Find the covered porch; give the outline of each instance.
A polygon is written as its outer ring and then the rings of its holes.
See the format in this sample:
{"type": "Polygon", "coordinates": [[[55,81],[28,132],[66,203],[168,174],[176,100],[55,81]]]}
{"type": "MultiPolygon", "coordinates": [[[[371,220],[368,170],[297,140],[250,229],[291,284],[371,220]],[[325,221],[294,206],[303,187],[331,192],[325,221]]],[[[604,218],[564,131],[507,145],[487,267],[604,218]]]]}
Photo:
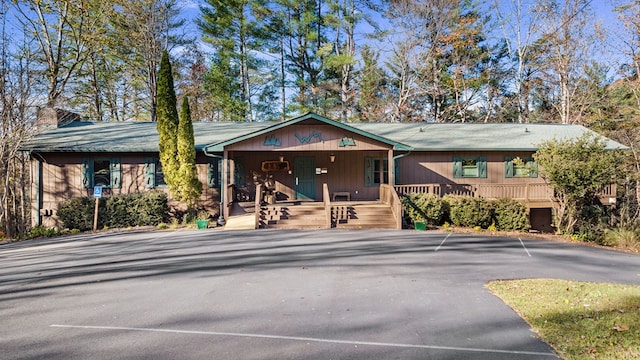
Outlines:
{"type": "MultiPolygon", "coordinates": [[[[228,140],[205,147],[205,155],[219,160],[219,182],[221,186],[221,215],[226,219],[235,214],[233,210],[239,204],[252,204],[257,217],[266,205],[281,206],[288,204],[321,203],[325,213],[322,228],[328,228],[340,223],[337,202],[375,202],[401,208],[393,188],[386,185],[395,183],[394,155],[397,150],[407,150],[404,145],[345,124],[336,122],[314,114],[308,114],[303,116],[228,140]]],[[[393,216],[399,219],[393,222],[401,224],[401,210],[393,210],[393,216]]],[[[256,218],[256,228],[270,224],[256,218]]],[[[242,206],[245,211],[252,207],[242,206]]]]}
{"type": "MultiPolygon", "coordinates": [[[[387,229],[402,229],[402,206],[399,198],[393,187],[383,184],[378,187],[378,198],[374,200],[333,200],[328,186],[325,182],[322,186],[322,200],[318,201],[310,199],[294,200],[281,200],[265,201],[266,196],[257,197],[252,201],[235,201],[229,205],[227,223],[227,229],[253,229],[268,228],[291,229],[370,228],[387,229]]],[[[265,194],[263,184],[256,184],[255,194],[265,194]]],[[[229,185],[228,192],[233,193],[234,187],[229,185]]]]}

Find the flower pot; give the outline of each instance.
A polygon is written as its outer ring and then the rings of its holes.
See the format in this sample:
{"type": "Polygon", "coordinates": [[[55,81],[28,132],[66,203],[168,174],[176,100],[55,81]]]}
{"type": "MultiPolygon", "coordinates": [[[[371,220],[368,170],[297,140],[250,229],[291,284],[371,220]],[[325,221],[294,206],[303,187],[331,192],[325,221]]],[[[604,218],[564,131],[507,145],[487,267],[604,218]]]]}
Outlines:
{"type": "Polygon", "coordinates": [[[415,230],[419,230],[423,231],[426,230],[426,222],[420,221],[416,221],[415,223],[414,221],[414,226],[415,230]]]}
{"type": "Polygon", "coordinates": [[[208,228],[209,220],[196,220],[197,228],[198,229],[206,229],[208,228]]]}

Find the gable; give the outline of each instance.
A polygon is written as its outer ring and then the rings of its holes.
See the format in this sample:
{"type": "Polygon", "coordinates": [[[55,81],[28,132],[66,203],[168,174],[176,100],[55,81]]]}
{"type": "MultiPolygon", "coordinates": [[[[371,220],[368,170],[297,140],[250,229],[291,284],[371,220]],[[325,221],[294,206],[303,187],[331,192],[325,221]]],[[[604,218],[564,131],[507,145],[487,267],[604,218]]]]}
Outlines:
{"type": "Polygon", "coordinates": [[[406,145],[355,127],[328,119],[313,113],[309,113],[278,124],[225,141],[208,145],[204,148],[205,152],[220,152],[224,150],[236,150],[245,149],[262,150],[260,143],[270,145],[280,144],[284,141],[290,149],[299,150],[303,147],[307,150],[316,150],[335,149],[319,146],[316,142],[325,143],[325,138],[331,141],[328,146],[340,145],[340,140],[349,134],[356,136],[361,140],[366,139],[365,143],[380,149],[388,149],[392,148],[397,150],[408,149],[406,145]],[[322,131],[329,135],[322,137],[322,131]]]}
{"type": "Polygon", "coordinates": [[[271,151],[276,150],[299,151],[336,151],[367,150],[387,150],[392,148],[392,145],[342,128],[323,123],[309,123],[303,122],[263,133],[247,139],[239,141],[224,148],[231,151],[271,151]]]}

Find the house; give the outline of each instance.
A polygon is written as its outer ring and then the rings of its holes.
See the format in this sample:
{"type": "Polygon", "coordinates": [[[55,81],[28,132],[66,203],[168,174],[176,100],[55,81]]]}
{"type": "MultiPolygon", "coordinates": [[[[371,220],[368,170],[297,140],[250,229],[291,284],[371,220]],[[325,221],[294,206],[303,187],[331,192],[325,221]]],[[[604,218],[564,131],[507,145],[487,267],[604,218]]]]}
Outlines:
{"type": "MultiPolygon", "coordinates": [[[[401,224],[400,196],[412,192],[426,192],[441,195],[452,193],[490,198],[509,197],[523,200],[529,209],[532,228],[550,231],[552,209],[555,205],[552,190],[538,174],[532,156],[540,143],[553,138],[564,139],[574,138],[593,131],[577,125],[533,124],[340,123],[312,113],[277,123],[194,123],[195,143],[199,178],[205,186],[199,204],[226,219],[244,211],[256,221],[250,227],[380,227],[399,228],[401,224]]],[[[57,126],[53,123],[21,148],[30,153],[31,163],[34,225],[57,225],[56,209],[59,202],[72,197],[92,195],[94,186],[102,186],[104,195],[141,192],[156,188],[165,189],[158,157],[158,136],[155,122],[85,122],[76,119],[57,126]]],[[[602,200],[605,204],[615,203],[615,187],[603,191],[602,200]]],[[[607,138],[607,149],[624,149],[623,145],[607,138]]]]}

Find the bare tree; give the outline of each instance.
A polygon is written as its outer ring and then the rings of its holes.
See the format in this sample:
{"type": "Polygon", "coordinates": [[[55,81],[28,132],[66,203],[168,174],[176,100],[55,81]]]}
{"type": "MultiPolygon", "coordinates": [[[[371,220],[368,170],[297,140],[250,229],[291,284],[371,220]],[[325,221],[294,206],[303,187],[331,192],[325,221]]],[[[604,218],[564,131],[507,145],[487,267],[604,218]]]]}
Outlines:
{"type": "Polygon", "coordinates": [[[553,98],[551,102],[560,118],[560,122],[564,124],[581,122],[580,115],[583,110],[584,103],[578,100],[578,92],[586,75],[586,69],[594,58],[595,48],[598,38],[594,21],[593,13],[590,7],[591,1],[587,0],[539,0],[535,8],[539,15],[540,21],[536,29],[541,35],[537,43],[540,50],[538,54],[545,84],[552,85],[550,94],[553,98]]]}
{"type": "Polygon", "coordinates": [[[3,2],[0,6],[0,151],[0,178],[2,182],[0,186],[0,223],[3,229],[4,236],[11,238],[26,231],[29,218],[29,204],[28,191],[29,187],[28,160],[26,155],[20,151],[20,146],[32,134],[34,121],[30,115],[32,107],[34,74],[31,70],[31,60],[34,56],[27,45],[22,46],[18,43],[9,41],[10,35],[6,31],[7,4],[3,2]]]}
{"type": "Polygon", "coordinates": [[[89,0],[74,1],[68,0],[25,0],[14,2],[16,11],[20,16],[16,18],[28,32],[26,35],[36,40],[40,50],[35,59],[42,64],[44,74],[48,83],[47,106],[54,107],[63,93],[66,85],[84,63],[90,51],[90,44],[95,35],[102,31],[95,20],[100,18],[101,1],[89,0]]]}
{"type": "MultiPolygon", "coordinates": [[[[162,51],[171,49],[176,46],[184,43],[185,36],[178,30],[183,29],[184,21],[179,19],[179,9],[176,0],[151,0],[133,1],[117,0],[114,5],[118,8],[112,20],[114,28],[113,39],[116,43],[118,56],[125,63],[124,72],[128,74],[130,83],[144,83],[144,89],[137,97],[148,96],[143,103],[148,104],[145,109],[149,111],[150,120],[155,121],[156,101],[156,82],[162,51]]],[[[138,103],[137,99],[132,99],[134,105],[128,112],[134,112],[136,119],[140,117],[140,108],[136,108],[138,103]]]]}
{"type": "Polygon", "coordinates": [[[504,38],[507,49],[507,55],[514,67],[513,72],[513,82],[517,98],[518,123],[528,123],[530,78],[535,69],[529,66],[530,62],[532,47],[535,35],[534,30],[539,18],[539,13],[533,10],[531,6],[526,8],[522,0],[506,1],[495,0],[494,7],[504,38]],[[502,4],[507,2],[511,7],[502,4]],[[506,14],[504,10],[508,11],[506,14]]]}

